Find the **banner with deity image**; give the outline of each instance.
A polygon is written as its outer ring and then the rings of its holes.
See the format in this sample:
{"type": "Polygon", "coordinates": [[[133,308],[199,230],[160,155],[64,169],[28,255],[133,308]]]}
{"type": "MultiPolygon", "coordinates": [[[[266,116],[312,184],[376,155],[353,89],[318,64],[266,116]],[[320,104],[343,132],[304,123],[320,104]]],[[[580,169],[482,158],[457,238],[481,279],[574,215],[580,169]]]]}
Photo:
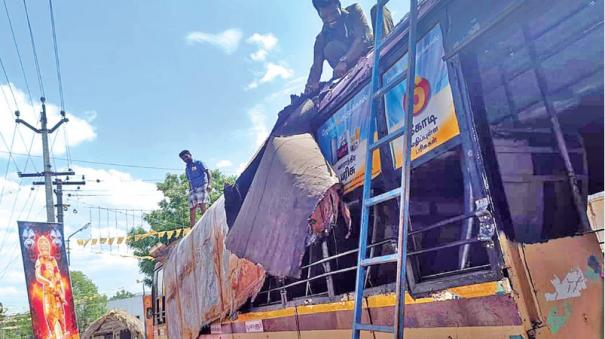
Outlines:
{"type": "Polygon", "coordinates": [[[30,307],[34,338],[79,338],[70,279],[64,241],[63,225],[54,223],[24,222],[18,222],[20,242],[30,307]]]}
{"type": "MultiPolygon", "coordinates": [[[[412,136],[412,160],[416,159],[455,137],[460,133],[453,100],[446,62],[444,60],[444,51],[441,31],[438,24],[430,30],[424,37],[417,42],[416,73],[414,95],[413,124],[410,129],[412,136]]],[[[404,80],[385,95],[388,130],[392,132],[404,126],[404,111],[408,99],[406,94],[408,81],[404,80]]],[[[401,59],[384,73],[383,82],[387,84],[403,72],[407,72],[408,58],[406,53],[401,59]]],[[[396,168],[402,167],[402,138],[399,138],[391,144],[396,168]]]]}

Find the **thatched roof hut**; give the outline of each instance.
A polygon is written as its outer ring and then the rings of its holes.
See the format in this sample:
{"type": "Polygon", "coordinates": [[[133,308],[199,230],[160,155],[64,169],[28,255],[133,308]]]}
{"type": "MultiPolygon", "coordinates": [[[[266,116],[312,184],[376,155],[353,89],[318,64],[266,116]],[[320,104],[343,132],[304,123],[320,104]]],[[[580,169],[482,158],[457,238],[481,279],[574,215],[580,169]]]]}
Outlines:
{"type": "Polygon", "coordinates": [[[145,339],[145,332],[143,322],[123,311],[117,310],[112,310],[107,313],[92,323],[84,332],[81,338],[86,339],[104,338],[107,335],[112,335],[113,338],[122,338],[145,339]]]}

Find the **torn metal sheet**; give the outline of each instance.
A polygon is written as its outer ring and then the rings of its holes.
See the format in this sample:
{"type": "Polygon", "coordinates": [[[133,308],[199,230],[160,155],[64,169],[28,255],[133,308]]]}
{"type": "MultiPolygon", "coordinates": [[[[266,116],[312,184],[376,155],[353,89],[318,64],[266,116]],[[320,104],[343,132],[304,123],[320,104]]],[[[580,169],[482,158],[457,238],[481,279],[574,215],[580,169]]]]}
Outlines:
{"type": "Polygon", "coordinates": [[[201,328],[214,321],[221,320],[236,311],[250,298],[256,295],[264,283],[265,271],[258,265],[237,257],[225,248],[225,238],[228,231],[223,197],[212,205],[188,235],[180,241],[172,251],[164,267],[164,275],[166,290],[166,302],[168,330],[170,337],[189,338],[196,338],[201,328]]]}
{"type": "Polygon", "coordinates": [[[248,259],[263,266],[267,272],[275,276],[300,278],[300,268],[306,245],[313,241],[315,231],[320,232],[330,223],[325,220],[335,220],[334,214],[340,209],[333,206],[340,206],[340,194],[334,194],[341,186],[334,172],[321,153],[317,144],[309,133],[287,137],[276,137],[269,140],[263,157],[238,215],[227,237],[227,248],[240,257],[248,259]],[[316,230],[310,223],[312,215],[318,225],[316,230]],[[325,212],[323,217],[319,211],[313,215],[317,208],[325,212]],[[323,203],[319,204],[326,196],[330,198],[323,203]]]}

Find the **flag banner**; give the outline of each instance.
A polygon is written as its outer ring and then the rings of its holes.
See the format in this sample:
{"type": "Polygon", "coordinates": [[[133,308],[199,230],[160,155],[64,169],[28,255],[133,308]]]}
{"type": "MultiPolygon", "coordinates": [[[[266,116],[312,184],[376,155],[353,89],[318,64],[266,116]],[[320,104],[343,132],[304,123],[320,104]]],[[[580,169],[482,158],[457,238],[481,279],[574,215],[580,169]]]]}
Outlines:
{"type": "Polygon", "coordinates": [[[68,266],[64,242],[63,225],[54,223],[24,222],[19,221],[18,225],[20,242],[32,321],[33,333],[35,338],[79,338],[68,266]]]}
{"type": "Polygon", "coordinates": [[[163,238],[162,237],[166,236],[168,240],[172,239],[174,237],[178,237],[187,235],[191,230],[188,228],[183,228],[167,231],[157,231],[151,230],[145,233],[137,234],[133,236],[104,237],[99,238],[87,239],[77,239],[75,243],[79,246],[86,247],[89,243],[93,246],[99,244],[103,245],[106,244],[113,245],[114,243],[118,245],[125,243],[128,239],[132,240],[137,241],[151,237],[163,238]]]}

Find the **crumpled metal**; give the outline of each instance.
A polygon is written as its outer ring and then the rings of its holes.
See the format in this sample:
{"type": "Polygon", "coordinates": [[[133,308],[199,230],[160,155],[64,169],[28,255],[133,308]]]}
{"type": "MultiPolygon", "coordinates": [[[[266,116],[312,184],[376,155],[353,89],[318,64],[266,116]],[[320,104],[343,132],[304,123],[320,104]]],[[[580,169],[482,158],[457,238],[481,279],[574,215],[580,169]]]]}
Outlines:
{"type": "Polygon", "coordinates": [[[314,139],[309,133],[284,137],[273,137],[269,140],[255,175],[235,221],[227,237],[226,245],[228,249],[238,256],[259,264],[272,276],[300,278],[301,264],[307,245],[315,240],[318,232],[329,228],[330,223],[335,224],[337,212],[343,208],[340,201],[341,184],[334,171],[324,158],[314,139]],[[314,220],[315,225],[310,225],[310,220],[314,220]]]}
{"type": "Polygon", "coordinates": [[[189,234],[180,241],[176,247],[172,249],[164,266],[164,280],[167,324],[169,337],[180,338],[197,338],[200,328],[215,321],[220,321],[237,311],[249,298],[253,298],[262,288],[266,274],[262,267],[247,260],[239,258],[225,248],[225,238],[228,231],[224,206],[224,200],[221,196],[206,212],[189,234]]]}

